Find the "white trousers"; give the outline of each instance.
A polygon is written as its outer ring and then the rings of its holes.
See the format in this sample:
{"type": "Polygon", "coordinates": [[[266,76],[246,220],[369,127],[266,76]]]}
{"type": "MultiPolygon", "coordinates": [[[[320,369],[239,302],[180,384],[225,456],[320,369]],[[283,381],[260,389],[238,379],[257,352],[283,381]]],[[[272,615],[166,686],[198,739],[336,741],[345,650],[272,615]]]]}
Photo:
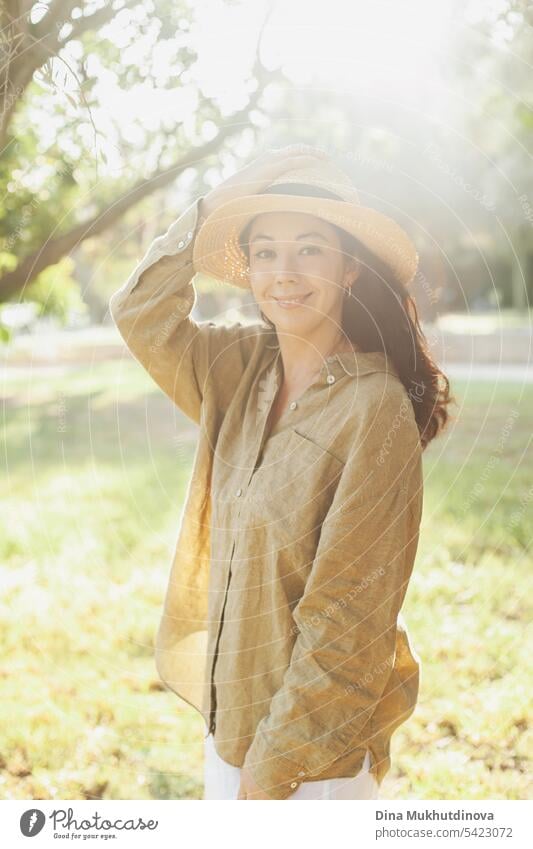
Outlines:
{"type": "MultiPolygon", "coordinates": [[[[347,778],[336,778],[313,781],[304,781],[287,800],[335,799],[337,800],[377,799],[379,795],[379,786],[375,778],[369,772],[370,762],[370,754],[368,750],[361,771],[356,776],[347,778]]],[[[212,733],[204,739],[204,800],[237,800],[241,769],[225,762],[218,754],[215,747],[212,733]]]]}

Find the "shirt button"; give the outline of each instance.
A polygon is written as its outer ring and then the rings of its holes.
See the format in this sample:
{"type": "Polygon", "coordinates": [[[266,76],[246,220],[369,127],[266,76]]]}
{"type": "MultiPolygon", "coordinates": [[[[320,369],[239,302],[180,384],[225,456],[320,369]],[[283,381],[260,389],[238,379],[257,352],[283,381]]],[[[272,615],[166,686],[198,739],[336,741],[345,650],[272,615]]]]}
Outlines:
{"type": "Polygon", "coordinates": [[[178,243],[178,247],[181,248],[184,246],[184,241],[182,240],[178,243]]]}
{"type": "Polygon", "coordinates": [[[327,383],[329,384],[333,384],[335,381],[335,376],[331,374],[328,374],[327,379],[327,383]]]}
{"type": "Polygon", "coordinates": [[[291,782],[290,786],[292,787],[290,788],[296,788],[298,786],[297,782],[291,782]]]}
{"type": "Polygon", "coordinates": [[[193,231],[189,231],[188,234],[187,233],[189,239],[192,238],[193,233],[191,232],[193,231]]]}
{"type": "Polygon", "coordinates": [[[236,496],[238,497],[242,495],[242,489],[240,488],[238,488],[236,492],[236,496]]]}
{"type": "Polygon", "coordinates": [[[290,409],[293,410],[295,410],[297,407],[298,406],[296,401],[292,401],[290,405],[290,409]]]}
{"type": "Polygon", "coordinates": [[[297,774],[301,777],[305,776],[305,772],[303,771],[301,771],[297,774]]]}

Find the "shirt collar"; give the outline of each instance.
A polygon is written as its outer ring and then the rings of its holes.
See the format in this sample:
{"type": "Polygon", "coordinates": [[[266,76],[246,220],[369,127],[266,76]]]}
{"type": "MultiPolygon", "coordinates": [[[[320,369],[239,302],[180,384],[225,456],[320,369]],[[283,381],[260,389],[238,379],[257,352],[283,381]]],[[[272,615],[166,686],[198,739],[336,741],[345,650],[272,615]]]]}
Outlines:
{"type": "MultiPolygon", "coordinates": [[[[375,372],[388,372],[398,377],[397,370],[391,358],[381,351],[367,352],[357,352],[349,351],[335,354],[327,358],[322,367],[321,373],[328,374],[332,373],[336,376],[348,375],[354,377],[358,377],[375,372]]],[[[269,331],[267,335],[267,342],[265,347],[273,353],[279,351],[279,343],[275,331],[269,331]]]]}

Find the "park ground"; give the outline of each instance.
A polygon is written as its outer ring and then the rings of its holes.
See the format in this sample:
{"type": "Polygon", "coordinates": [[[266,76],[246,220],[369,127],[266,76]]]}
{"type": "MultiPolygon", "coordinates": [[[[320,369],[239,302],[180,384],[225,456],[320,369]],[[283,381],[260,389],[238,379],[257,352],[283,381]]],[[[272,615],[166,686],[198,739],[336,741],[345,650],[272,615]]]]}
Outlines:
{"type": "MultiPolygon", "coordinates": [[[[73,364],[69,370],[14,369],[1,383],[5,439],[4,497],[0,536],[2,572],[0,627],[4,650],[0,707],[0,797],[20,799],[190,799],[202,796],[203,723],[200,715],[164,688],[154,666],[153,647],[177,531],[177,523],[195,447],[196,428],[175,409],[132,359],[73,364]]],[[[424,515],[416,564],[403,611],[422,669],[420,697],[414,716],[392,736],[392,766],[382,785],[382,799],[523,799],[531,797],[526,756],[530,660],[526,637],[531,594],[531,423],[533,415],[533,385],[517,381],[476,381],[471,376],[451,381],[457,404],[450,429],[426,450],[424,515]]]]}

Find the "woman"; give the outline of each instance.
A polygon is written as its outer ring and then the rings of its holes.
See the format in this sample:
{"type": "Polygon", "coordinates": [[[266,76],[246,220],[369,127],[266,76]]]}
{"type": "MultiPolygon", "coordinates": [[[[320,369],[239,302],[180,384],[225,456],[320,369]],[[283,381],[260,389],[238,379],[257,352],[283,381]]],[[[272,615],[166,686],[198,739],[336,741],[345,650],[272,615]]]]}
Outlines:
{"type": "Polygon", "coordinates": [[[400,612],[414,563],[422,509],[422,451],[447,421],[448,382],[429,357],[407,287],[416,270],[418,257],[409,237],[393,220],[361,205],[350,179],[318,149],[295,146],[265,154],[190,206],[153,245],[129,279],[109,302],[113,318],[131,351],[169,397],[199,426],[199,438],[156,645],[156,664],[163,682],[200,712],[207,724],[205,799],[373,798],[390,765],[390,735],[415,711],[420,665],[400,612]],[[192,320],[195,270],[252,290],[263,321],[225,325],[192,320]]]}

